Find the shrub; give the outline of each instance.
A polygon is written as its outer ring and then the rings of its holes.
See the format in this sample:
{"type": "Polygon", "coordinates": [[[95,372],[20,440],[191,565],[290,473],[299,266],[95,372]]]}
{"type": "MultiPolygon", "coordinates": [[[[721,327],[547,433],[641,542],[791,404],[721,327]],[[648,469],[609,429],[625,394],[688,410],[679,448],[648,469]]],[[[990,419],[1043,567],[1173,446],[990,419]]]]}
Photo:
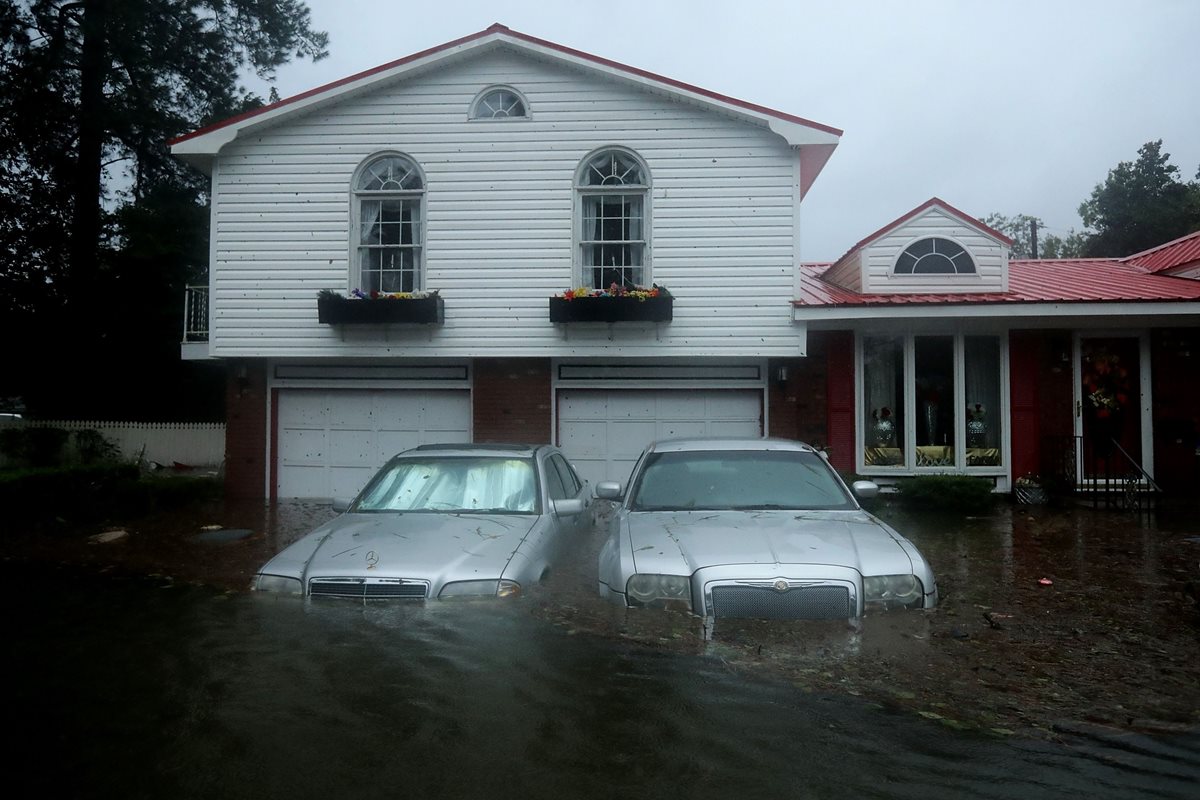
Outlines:
{"type": "Polygon", "coordinates": [[[0,473],[0,501],[11,519],[46,522],[58,519],[73,524],[136,516],[154,511],[182,507],[189,503],[219,497],[221,490],[221,481],[209,478],[176,477],[164,478],[142,478],[136,465],[109,463],[69,468],[12,470],[0,473]]]}
{"type": "Polygon", "coordinates": [[[914,477],[899,482],[898,489],[901,502],[910,507],[953,511],[978,511],[990,508],[995,499],[993,482],[989,479],[960,475],[939,474],[914,477]]]}
{"type": "Polygon", "coordinates": [[[107,461],[115,461],[121,453],[118,446],[94,429],[76,430],[73,435],[76,454],[80,463],[84,465],[89,465],[107,461]]]}

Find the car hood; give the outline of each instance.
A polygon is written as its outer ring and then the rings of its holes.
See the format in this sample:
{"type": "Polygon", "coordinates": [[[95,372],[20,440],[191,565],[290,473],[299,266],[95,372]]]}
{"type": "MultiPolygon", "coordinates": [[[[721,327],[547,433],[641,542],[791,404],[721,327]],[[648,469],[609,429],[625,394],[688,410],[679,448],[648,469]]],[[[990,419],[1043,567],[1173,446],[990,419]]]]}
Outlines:
{"type": "Polygon", "coordinates": [[[500,577],[511,557],[537,520],[535,515],[497,515],[429,513],[372,513],[368,514],[345,514],[331,521],[283,551],[262,568],[261,572],[275,574],[294,574],[298,570],[308,576],[356,576],[363,575],[426,578],[449,576],[460,579],[500,577]]]}
{"type": "Polygon", "coordinates": [[[891,532],[869,514],[861,511],[683,511],[675,512],[630,512],[625,519],[637,572],[690,575],[700,568],[731,564],[817,564],[855,568],[865,575],[905,573],[914,568],[908,556],[891,532]]]}

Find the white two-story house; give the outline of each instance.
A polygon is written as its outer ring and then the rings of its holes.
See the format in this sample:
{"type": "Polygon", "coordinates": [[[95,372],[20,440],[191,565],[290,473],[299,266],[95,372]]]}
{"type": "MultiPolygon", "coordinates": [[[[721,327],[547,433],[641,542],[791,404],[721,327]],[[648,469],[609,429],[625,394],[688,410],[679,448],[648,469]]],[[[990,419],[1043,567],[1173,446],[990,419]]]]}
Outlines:
{"type": "Polygon", "coordinates": [[[795,434],[794,414],[777,426],[772,419],[772,388],[806,349],[805,325],[795,320],[801,201],[840,140],[835,128],[718,94],[497,26],[197,131],[172,143],[173,153],[211,176],[212,211],[206,342],[184,344],[185,357],[222,359],[228,367],[228,485],[233,494],[279,497],[352,495],[389,455],[417,443],[456,440],[556,441],[589,480],[624,476],[641,447],[655,437],[691,434],[795,434]],[[413,300],[356,300],[347,317],[319,316],[318,293],[437,293],[434,321],[376,324],[353,318],[362,305],[413,300]],[[662,286],[658,297],[611,304],[635,307],[601,322],[577,299],[555,313],[550,300],[573,288],[609,289],[662,286]]]}

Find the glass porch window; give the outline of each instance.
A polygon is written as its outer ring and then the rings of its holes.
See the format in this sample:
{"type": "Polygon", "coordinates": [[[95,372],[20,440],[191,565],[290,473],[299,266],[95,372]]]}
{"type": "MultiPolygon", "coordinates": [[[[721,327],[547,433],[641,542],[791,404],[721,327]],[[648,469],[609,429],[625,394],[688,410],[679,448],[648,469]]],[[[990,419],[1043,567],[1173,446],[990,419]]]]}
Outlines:
{"type": "Polygon", "coordinates": [[[864,433],[864,464],[868,466],[905,466],[905,419],[904,337],[895,336],[865,336],[862,341],[863,353],[863,382],[862,421],[864,433]]]}
{"type": "Polygon", "coordinates": [[[998,338],[990,336],[967,336],[964,340],[964,361],[966,404],[964,411],[966,418],[966,466],[1000,466],[1002,462],[1002,426],[1000,386],[1000,343],[998,338]]]}
{"type": "Polygon", "coordinates": [[[956,466],[954,377],[955,364],[954,351],[954,336],[917,336],[914,341],[916,421],[916,467],[956,466]]]}

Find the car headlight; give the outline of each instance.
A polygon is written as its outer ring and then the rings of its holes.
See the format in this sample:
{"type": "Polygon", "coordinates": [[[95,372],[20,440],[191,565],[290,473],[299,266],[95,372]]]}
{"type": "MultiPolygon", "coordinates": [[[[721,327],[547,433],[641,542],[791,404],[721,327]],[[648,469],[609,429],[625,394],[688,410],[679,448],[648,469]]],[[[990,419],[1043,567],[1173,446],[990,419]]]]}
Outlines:
{"type": "Polygon", "coordinates": [[[631,605],[647,605],[658,604],[682,607],[689,611],[691,610],[691,592],[690,579],[686,576],[651,574],[636,574],[629,579],[626,586],[626,593],[631,605]]]}
{"type": "Polygon", "coordinates": [[[290,594],[302,594],[302,585],[300,580],[289,577],[265,574],[258,574],[253,588],[257,591],[290,594]]]}
{"type": "Polygon", "coordinates": [[[507,579],[497,580],[487,580],[461,581],[446,584],[439,593],[439,599],[444,599],[458,597],[515,597],[520,595],[521,587],[519,583],[507,579]]]}
{"type": "Polygon", "coordinates": [[[900,574],[896,575],[870,576],[863,579],[864,602],[870,604],[880,604],[887,608],[917,608],[923,605],[924,589],[920,579],[910,574],[900,574]]]}

